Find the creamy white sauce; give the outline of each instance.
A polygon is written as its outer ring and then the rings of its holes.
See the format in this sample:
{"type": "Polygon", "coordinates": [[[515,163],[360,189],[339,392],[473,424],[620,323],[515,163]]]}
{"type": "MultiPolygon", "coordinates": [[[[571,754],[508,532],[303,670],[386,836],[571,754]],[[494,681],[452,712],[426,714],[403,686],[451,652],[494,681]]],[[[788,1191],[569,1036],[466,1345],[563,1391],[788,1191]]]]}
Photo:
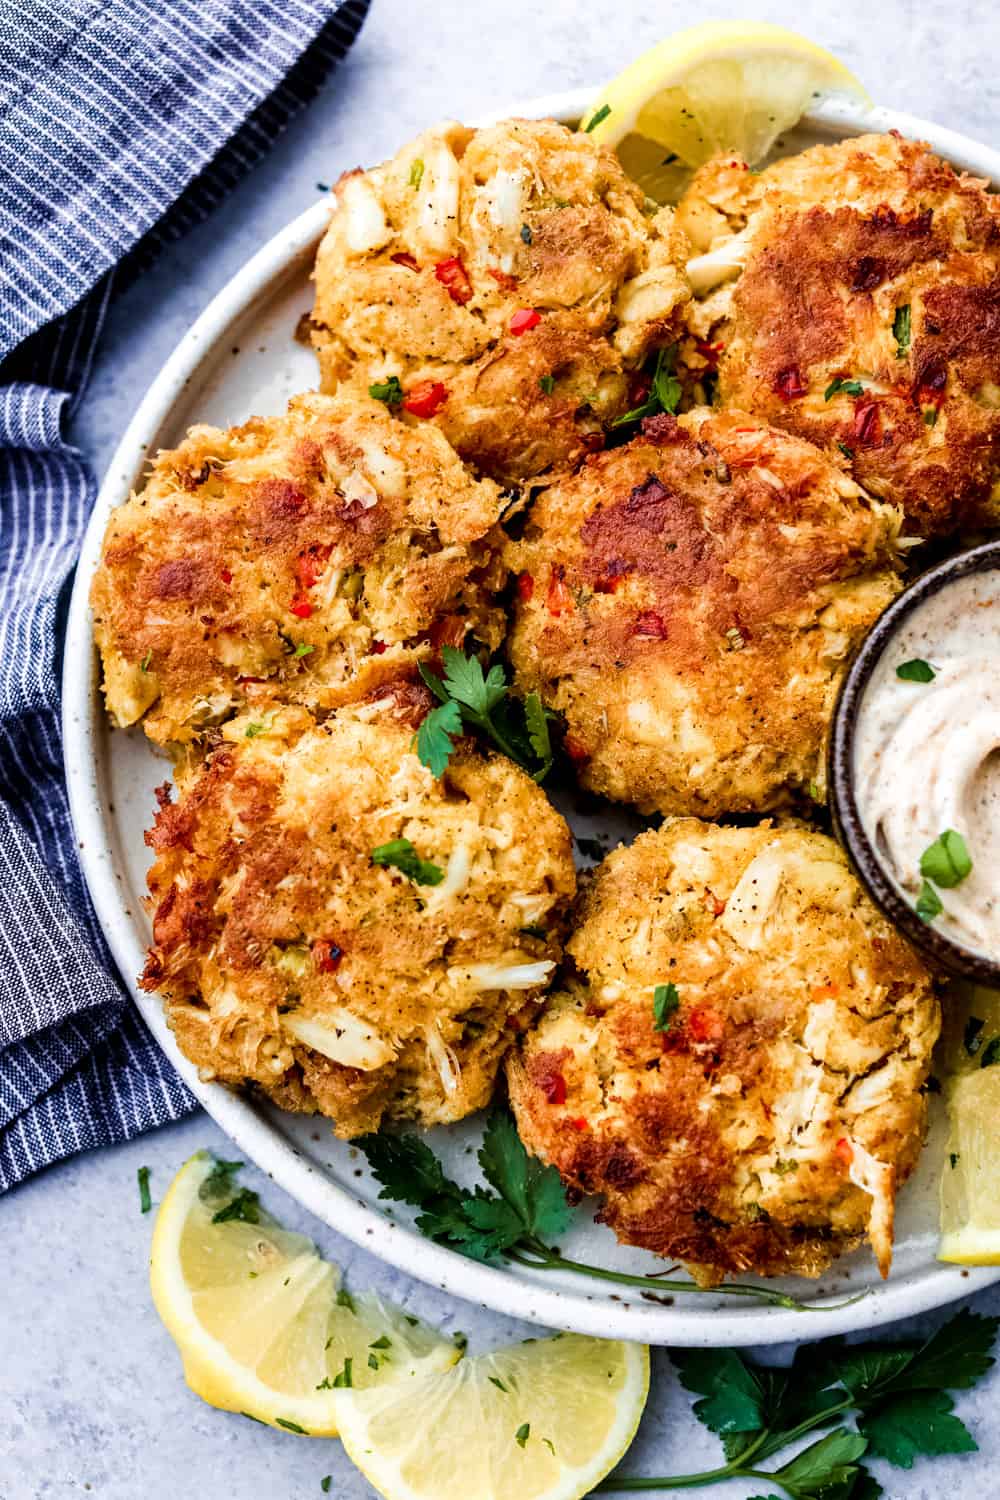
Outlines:
{"type": "Polygon", "coordinates": [[[1000,957],[1000,570],[969,575],[946,584],[917,606],[886,647],[861,700],[855,740],[856,794],[862,825],[909,904],[915,904],[923,882],[919,867],[922,853],[947,829],[963,835],[973,864],[970,874],[951,889],[934,886],[943,909],[930,925],[963,946],[993,958],[1000,957]],[[936,674],[928,684],[899,679],[896,667],[914,659],[926,661],[936,674]]]}

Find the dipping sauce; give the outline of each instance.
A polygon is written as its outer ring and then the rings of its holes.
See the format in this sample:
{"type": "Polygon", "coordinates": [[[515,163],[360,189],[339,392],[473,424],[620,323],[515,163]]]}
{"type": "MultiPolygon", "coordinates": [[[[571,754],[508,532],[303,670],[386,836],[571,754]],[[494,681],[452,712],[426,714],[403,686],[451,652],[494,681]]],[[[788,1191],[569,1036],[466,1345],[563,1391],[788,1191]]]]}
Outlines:
{"type": "Polygon", "coordinates": [[[855,735],[856,800],[863,827],[886,870],[925,921],[959,945],[994,959],[1000,957],[1000,569],[956,577],[919,603],[888,642],[861,699],[855,735]]]}

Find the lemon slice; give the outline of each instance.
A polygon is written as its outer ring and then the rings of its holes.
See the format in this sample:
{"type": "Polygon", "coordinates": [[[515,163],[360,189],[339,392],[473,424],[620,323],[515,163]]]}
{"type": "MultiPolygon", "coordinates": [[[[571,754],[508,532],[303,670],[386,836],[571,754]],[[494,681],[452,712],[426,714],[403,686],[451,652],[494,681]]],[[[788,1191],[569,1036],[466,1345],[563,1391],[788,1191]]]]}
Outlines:
{"type": "Polygon", "coordinates": [[[339,1271],[321,1258],[310,1239],[282,1229],[234,1179],[234,1164],[220,1163],[207,1152],[197,1152],[178,1172],[160,1207],[153,1237],[150,1276],[156,1310],[180,1349],[188,1385],[209,1404],[294,1432],[318,1436],[336,1436],[336,1380],[359,1387],[451,1366],[461,1355],[453,1342],[370,1293],[351,1296],[338,1289],[339,1271]]]}
{"type": "Polygon", "coordinates": [[[639,57],[598,94],[580,124],[599,142],[616,147],[625,170],[657,201],[666,202],[678,196],[686,168],[696,167],[721,151],[735,151],[753,165],[761,164],[781,133],[792,127],[818,98],[840,93],[869,108],[872,102],[861,83],[833,55],[796,33],[768,23],[734,21],[705,22],[672,35],[639,57]]]}
{"type": "Polygon", "coordinates": [[[650,1358],[646,1346],[561,1335],[541,1341],[532,1340],[463,1362],[447,1372],[423,1374],[413,1380],[356,1392],[338,1391],[338,1426],[345,1451],[385,1500],[550,1500],[580,1500],[611,1470],[631,1444],[647,1400],[650,1358]]]}
{"type": "Polygon", "coordinates": [[[941,1240],[938,1252],[940,1260],[970,1265],[1000,1264],[1000,994],[979,986],[954,986],[946,1020],[945,1052],[951,1076],[946,1091],[951,1126],[941,1184],[941,1240]]]}

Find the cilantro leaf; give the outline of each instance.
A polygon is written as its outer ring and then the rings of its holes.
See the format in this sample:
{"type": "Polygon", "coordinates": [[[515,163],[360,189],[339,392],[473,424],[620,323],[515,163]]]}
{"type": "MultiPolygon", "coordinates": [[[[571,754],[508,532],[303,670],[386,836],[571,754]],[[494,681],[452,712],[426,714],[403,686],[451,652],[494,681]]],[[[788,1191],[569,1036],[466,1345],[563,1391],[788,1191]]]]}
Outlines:
{"type": "Polygon", "coordinates": [[[905,1370],[892,1381],[893,1391],[921,1389],[969,1389],[996,1363],[992,1351],[1000,1322],[1000,1318],[984,1316],[964,1308],[929,1337],[922,1346],[915,1349],[905,1370]]]}
{"type": "Polygon", "coordinates": [[[369,396],[390,406],[398,405],[403,401],[404,395],[403,389],[397,376],[392,375],[382,382],[375,382],[369,385],[369,396]]]}
{"type": "Polygon", "coordinates": [[[435,777],[440,778],[446,769],[454,747],[454,740],[462,734],[462,719],[458,704],[450,700],[446,700],[426,715],[418,728],[415,739],[417,754],[420,761],[435,777]]]}
{"type": "Polygon", "coordinates": [[[926,923],[932,922],[943,910],[943,905],[936,891],[929,881],[923,880],[915,906],[916,915],[926,923]]]}
{"type": "Polygon", "coordinates": [[[654,1028],[661,1032],[667,1032],[671,1029],[673,1013],[678,1009],[680,1003],[679,996],[676,986],[671,982],[664,985],[657,985],[654,990],[653,1003],[654,1028]]]}
{"type": "Polygon", "coordinates": [[[412,1134],[394,1135],[380,1133],[362,1136],[355,1143],[362,1151],[374,1176],[381,1186],[380,1199],[393,1199],[419,1208],[438,1198],[460,1201],[463,1190],[445,1175],[439,1159],[423,1140],[412,1134]]]}
{"type": "Polygon", "coordinates": [[[444,684],[452,698],[481,716],[487,716],[506,694],[506,679],[503,667],[496,663],[485,676],[479,659],[475,655],[467,656],[454,646],[444,645],[441,653],[445,669],[444,684]]]}
{"type": "Polygon", "coordinates": [[[921,875],[938,886],[947,889],[956,886],[967,877],[973,867],[963,835],[951,828],[941,833],[938,837],[922,854],[919,867],[921,875]]]}
{"type": "Polygon", "coordinates": [[[720,1435],[728,1433],[748,1434],[762,1430],[766,1426],[764,1408],[765,1392],[755,1372],[738,1352],[730,1349],[710,1350],[671,1350],[671,1359],[678,1371],[682,1386],[687,1390],[702,1397],[693,1407],[694,1415],[710,1430],[720,1435]]]}
{"type": "Polygon", "coordinates": [[[841,1427],[828,1434],[802,1451],[787,1464],[775,1471],[774,1477],[792,1494],[805,1500],[838,1500],[849,1495],[858,1472],[856,1462],[866,1451],[868,1443],[865,1437],[841,1427]]]}
{"type": "Polygon", "coordinates": [[[906,1391],[858,1417],[859,1431],[867,1438],[871,1455],[886,1459],[898,1467],[909,1469],[917,1457],[977,1451],[977,1444],[960,1419],[953,1414],[953,1402],[944,1390],[906,1391]]]}
{"type": "Polygon", "coordinates": [[[540,781],[551,767],[553,756],[548,721],[549,717],[537,693],[533,692],[527,695],[524,701],[525,723],[531,748],[542,764],[542,770],[535,775],[540,781]]]}
{"type": "Polygon", "coordinates": [[[650,393],[642,404],[616,417],[610,425],[614,429],[663,412],[674,413],[682,395],[681,383],[673,376],[678,347],[676,343],[658,351],[652,373],[650,393]]]}
{"type": "Polygon", "coordinates": [[[936,674],[931,665],[922,659],[914,658],[900,664],[896,669],[896,675],[900,680],[922,683],[928,683],[934,679],[936,674]]]}
{"type": "Polygon", "coordinates": [[[489,1118],[478,1158],[485,1177],[519,1218],[523,1231],[543,1239],[555,1238],[564,1233],[570,1222],[571,1213],[558,1171],[528,1155],[511,1116],[497,1109],[489,1118]]]}
{"type": "Polygon", "coordinates": [[[444,880],[444,870],[439,866],[420,857],[410,839],[402,838],[391,841],[372,850],[371,855],[372,862],[381,867],[394,867],[415,884],[423,886],[437,886],[444,880]]]}

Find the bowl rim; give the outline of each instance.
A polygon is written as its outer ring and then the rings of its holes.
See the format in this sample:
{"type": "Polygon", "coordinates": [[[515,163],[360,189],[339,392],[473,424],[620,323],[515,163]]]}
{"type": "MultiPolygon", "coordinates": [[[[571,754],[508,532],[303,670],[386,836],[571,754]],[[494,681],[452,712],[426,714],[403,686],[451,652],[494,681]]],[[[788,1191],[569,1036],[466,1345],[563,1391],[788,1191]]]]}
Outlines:
{"type": "MultiPolygon", "coordinates": [[[[311,254],[328,222],[328,205],[320,200],[293,219],[239,268],[180,339],[141,400],[110,461],[89,520],[76,571],[66,629],[62,679],[64,766],[81,867],[102,929],[127,991],[144,1021],[202,1107],[249,1158],[323,1222],[394,1267],[445,1292],[511,1316],[596,1336],[691,1347],[760,1345],[861,1330],[933,1309],[1000,1280],[1000,1268],[939,1266],[900,1274],[851,1307],[817,1299],[818,1321],[796,1311],[747,1305],[703,1310],[694,1305],[663,1308],[624,1296],[613,1301],[587,1281],[566,1287],[479,1264],[372,1209],[302,1156],[273,1120],[261,1115],[245,1098],[219,1084],[204,1083],[176,1045],[157,999],[140,991],[133,978],[136,929],[123,888],[106,801],[101,745],[102,711],[88,595],[108,516],[142,474],[156,439],[183,390],[232,323],[248,312],[293,265],[311,254]]],[[[921,140],[959,167],[1000,184],[1000,151],[910,114],[834,98],[809,112],[802,121],[829,139],[894,129],[921,140]]],[[[506,117],[578,119],[597,91],[583,87],[528,100],[513,99],[470,123],[484,127],[506,117]]]]}
{"type": "Polygon", "coordinates": [[[828,752],[828,796],[834,828],[864,888],[881,911],[936,967],[953,976],[1000,989],[1000,961],[966,947],[920,919],[891,876],[865,828],[858,805],[855,783],[857,733],[864,697],[875,670],[905,622],[925,602],[960,579],[983,572],[1000,571],[1000,539],[994,539],[955,554],[928,569],[903,590],[882,612],[858,649],[841,684],[832,716],[828,752]]]}

